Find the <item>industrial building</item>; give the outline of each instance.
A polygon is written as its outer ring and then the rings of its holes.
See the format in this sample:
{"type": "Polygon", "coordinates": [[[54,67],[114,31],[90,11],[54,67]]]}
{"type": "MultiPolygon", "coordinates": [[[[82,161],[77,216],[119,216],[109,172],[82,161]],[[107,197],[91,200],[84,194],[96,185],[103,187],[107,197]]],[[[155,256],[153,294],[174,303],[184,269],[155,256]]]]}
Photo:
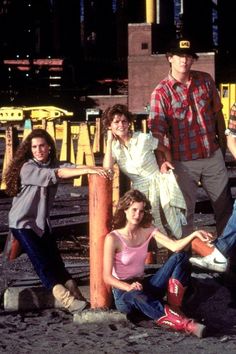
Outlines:
{"type": "Polygon", "coordinates": [[[20,0],[0,0],[0,63],[1,75],[0,94],[3,104],[29,99],[29,89],[33,96],[32,100],[58,99],[62,96],[76,104],[89,107],[94,104],[102,106],[107,103],[86,98],[97,94],[127,96],[127,102],[131,110],[137,113],[144,113],[152,87],[162,78],[168,67],[164,57],[166,45],[174,36],[188,35],[196,44],[197,50],[200,54],[199,69],[209,71],[215,79],[218,85],[223,82],[232,83],[236,82],[236,70],[234,62],[236,43],[232,38],[236,24],[233,17],[233,0],[88,0],[20,0]]]}

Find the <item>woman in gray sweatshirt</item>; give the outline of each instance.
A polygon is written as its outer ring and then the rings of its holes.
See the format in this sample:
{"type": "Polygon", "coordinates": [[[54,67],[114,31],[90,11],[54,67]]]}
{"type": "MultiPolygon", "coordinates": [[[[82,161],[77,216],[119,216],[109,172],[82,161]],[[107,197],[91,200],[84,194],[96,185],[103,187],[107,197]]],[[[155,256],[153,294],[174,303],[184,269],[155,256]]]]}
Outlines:
{"type": "Polygon", "coordinates": [[[107,171],[100,167],[91,167],[83,165],[80,166],[65,164],[61,166],[56,157],[56,149],[54,140],[44,129],[34,129],[19,146],[5,174],[6,190],[7,194],[14,197],[9,215],[9,226],[13,236],[17,239],[23,249],[28,255],[33,265],[36,272],[44,285],[47,289],[51,290],[55,298],[66,308],[71,312],[76,312],[81,311],[86,307],[87,303],[80,292],[79,288],[66,269],[57,246],[56,241],[51,232],[50,217],[50,212],[60,179],[72,178],[87,174],[98,174],[104,177],[108,177],[107,171]]]}

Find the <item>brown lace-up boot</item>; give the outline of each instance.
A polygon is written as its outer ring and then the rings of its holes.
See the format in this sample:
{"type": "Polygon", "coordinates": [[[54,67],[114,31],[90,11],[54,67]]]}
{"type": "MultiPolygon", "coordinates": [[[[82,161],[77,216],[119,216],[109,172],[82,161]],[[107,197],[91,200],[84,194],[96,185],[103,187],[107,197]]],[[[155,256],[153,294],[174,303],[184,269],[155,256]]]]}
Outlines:
{"type": "Polygon", "coordinates": [[[64,285],[76,299],[84,301],[86,301],[86,300],[82,294],[75,280],[73,279],[69,279],[64,285]]]}

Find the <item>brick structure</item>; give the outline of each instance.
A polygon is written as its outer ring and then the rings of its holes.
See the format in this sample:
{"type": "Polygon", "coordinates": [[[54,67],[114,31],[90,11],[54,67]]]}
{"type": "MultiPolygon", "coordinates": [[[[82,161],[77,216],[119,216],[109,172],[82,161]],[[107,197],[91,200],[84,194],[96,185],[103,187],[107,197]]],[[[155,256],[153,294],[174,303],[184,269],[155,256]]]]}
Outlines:
{"type": "MultiPolygon", "coordinates": [[[[147,114],[145,107],[149,104],[151,94],[156,85],[166,76],[169,70],[169,64],[166,58],[165,54],[160,54],[155,52],[159,46],[158,45],[158,32],[161,36],[161,32],[159,32],[156,24],[140,23],[128,25],[128,95],[93,95],[87,96],[83,105],[85,107],[99,107],[102,111],[116,103],[128,104],[128,107],[131,112],[141,117],[145,117],[147,114]]],[[[193,69],[209,72],[215,80],[215,52],[208,52],[206,53],[198,53],[199,59],[193,64],[193,69]]]]}
{"type": "MultiPolygon", "coordinates": [[[[169,70],[169,64],[167,61],[165,54],[153,53],[154,43],[158,42],[158,38],[153,38],[155,33],[159,33],[155,29],[153,24],[144,23],[138,24],[129,24],[128,27],[128,106],[130,111],[136,114],[146,114],[145,108],[149,102],[151,93],[160,80],[165,77],[169,70]]],[[[198,53],[199,59],[193,64],[193,69],[209,72],[215,79],[215,53],[210,52],[208,53],[198,53]]]]}

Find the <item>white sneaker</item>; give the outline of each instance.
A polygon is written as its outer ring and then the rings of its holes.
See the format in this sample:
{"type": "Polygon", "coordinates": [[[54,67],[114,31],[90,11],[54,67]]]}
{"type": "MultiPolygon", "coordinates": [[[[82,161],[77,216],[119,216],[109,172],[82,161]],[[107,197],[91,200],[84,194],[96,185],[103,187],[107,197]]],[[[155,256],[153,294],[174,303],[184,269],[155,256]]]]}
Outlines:
{"type": "Polygon", "coordinates": [[[220,261],[215,257],[212,257],[212,254],[204,257],[192,257],[188,260],[192,263],[192,265],[196,266],[200,268],[207,269],[219,272],[225,272],[227,268],[228,262],[227,264],[227,260],[223,261],[224,260],[220,261]]]}

